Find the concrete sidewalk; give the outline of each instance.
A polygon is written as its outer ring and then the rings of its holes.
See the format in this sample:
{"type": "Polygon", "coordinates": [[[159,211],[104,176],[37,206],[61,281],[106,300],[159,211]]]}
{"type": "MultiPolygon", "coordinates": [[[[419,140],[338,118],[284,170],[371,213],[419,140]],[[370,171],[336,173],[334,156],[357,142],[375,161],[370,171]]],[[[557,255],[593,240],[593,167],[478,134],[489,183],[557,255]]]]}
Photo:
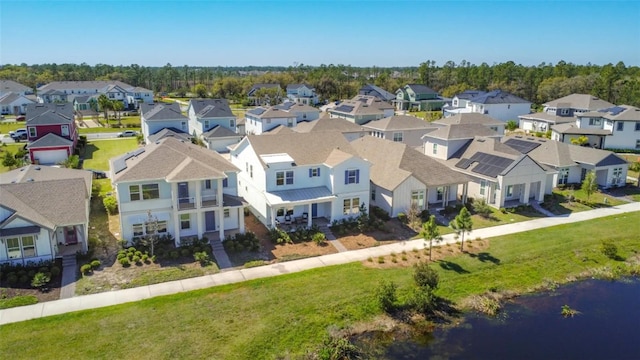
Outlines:
{"type": "MultiPolygon", "coordinates": [[[[297,272],[325,266],[343,264],[387,255],[393,252],[397,253],[425,248],[424,240],[410,240],[381,246],[315,257],[245,269],[236,269],[205,276],[122,290],[113,291],[46,302],[25,306],[0,310],[0,325],[71,312],[115,305],[147,299],[153,297],[200,289],[227,284],[297,272]]],[[[529,221],[474,230],[466,239],[489,238],[558,225],[579,222],[607,216],[640,211],[640,203],[633,203],[613,207],[598,209],[550,218],[542,218],[529,221]]],[[[443,244],[456,242],[454,234],[443,235],[443,244]]],[[[638,227],[640,233],[640,224],[631,224],[638,227]]]]}

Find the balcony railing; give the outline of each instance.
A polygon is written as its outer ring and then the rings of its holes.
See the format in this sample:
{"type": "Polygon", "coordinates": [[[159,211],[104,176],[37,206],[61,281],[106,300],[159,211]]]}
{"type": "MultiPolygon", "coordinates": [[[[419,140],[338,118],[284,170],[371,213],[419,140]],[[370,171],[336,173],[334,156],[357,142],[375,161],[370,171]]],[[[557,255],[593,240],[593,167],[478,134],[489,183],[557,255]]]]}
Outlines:
{"type": "Polygon", "coordinates": [[[201,207],[211,207],[218,206],[217,195],[203,195],[201,198],[201,207]]]}
{"type": "Polygon", "coordinates": [[[194,209],[195,207],[195,198],[193,197],[185,197],[183,198],[178,198],[178,210],[194,209]]]}

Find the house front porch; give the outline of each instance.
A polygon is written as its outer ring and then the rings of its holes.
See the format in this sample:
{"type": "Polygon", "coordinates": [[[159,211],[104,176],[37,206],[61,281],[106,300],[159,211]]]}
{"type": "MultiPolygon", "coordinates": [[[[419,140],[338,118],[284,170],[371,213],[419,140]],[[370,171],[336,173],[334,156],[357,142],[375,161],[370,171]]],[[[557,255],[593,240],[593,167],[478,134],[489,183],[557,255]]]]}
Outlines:
{"type": "Polygon", "coordinates": [[[270,228],[283,225],[292,226],[302,226],[311,227],[314,218],[331,218],[333,200],[336,198],[326,187],[317,187],[313,188],[309,188],[288,190],[266,193],[268,216],[266,225],[270,228]]]}

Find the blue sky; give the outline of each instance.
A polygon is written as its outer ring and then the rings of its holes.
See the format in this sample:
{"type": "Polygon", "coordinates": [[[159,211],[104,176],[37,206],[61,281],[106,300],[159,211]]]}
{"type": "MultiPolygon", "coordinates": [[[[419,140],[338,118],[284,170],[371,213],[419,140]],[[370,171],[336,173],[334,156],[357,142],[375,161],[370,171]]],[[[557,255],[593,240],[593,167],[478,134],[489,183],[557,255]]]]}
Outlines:
{"type": "Polygon", "coordinates": [[[165,64],[203,66],[325,64],[341,64],[357,66],[416,66],[428,59],[440,65],[449,60],[459,63],[463,59],[476,64],[512,61],[526,65],[563,61],[579,64],[603,64],[623,61],[628,65],[640,65],[640,1],[491,1],[305,1],[26,1],[0,0],[0,63],[74,63],[161,66],[165,64]]]}

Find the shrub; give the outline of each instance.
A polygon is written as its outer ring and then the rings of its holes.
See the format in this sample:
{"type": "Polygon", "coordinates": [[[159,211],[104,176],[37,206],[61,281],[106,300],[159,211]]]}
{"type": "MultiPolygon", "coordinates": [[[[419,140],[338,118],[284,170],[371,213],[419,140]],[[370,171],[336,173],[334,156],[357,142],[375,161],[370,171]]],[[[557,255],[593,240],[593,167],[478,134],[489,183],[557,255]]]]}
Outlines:
{"type": "Polygon", "coordinates": [[[376,206],[371,206],[371,215],[381,220],[386,221],[390,220],[390,216],[389,216],[388,212],[387,212],[381,208],[376,206]]]}
{"type": "Polygon", "coordinates": [[[474,212],[478,214],[484,218],[489,218],[491,215],[492,211],[490,207],[487,203],[485,199],[479,199],[472,204],[474,212]]]}
{"type": "Polygon", "coordinates": [[[193,254],[194,258],[195,261],[199,262],[201,266],[204,266],[208,265],[211,261],[210,257],[208,253],[204,251],[200,252],[197,252],[193,254]]]}
{"type": "Polygon", "coordinates": [[[10,285],[15,285],[18,281],[18,275],[15,273],[9,273],[7,276],[7,283],[10,285]]]}
{"type": "Polygon", "coordinates": [[[379,305],[382,310],[386,312],[389,312],[395,309],[395,305],[397,298],[396,294],[397,286],[394,282],[390,282],[383,281],[379,285],[376,291],[376,298],[379,305]]]}
{"type": "Polygon", "coordinates": [[[136,248],[132,246],[133,247],[129,247],[127,250],[128,253],[134,253],[136,252],[136,248]]]}
{"type": "Polygon", "coordinates": [[[52,266],[50,270],[51,277],[54,278],[55,278],[60,275],[61,271],[61,269],[60,268],[56,266],[52,266]]]}
{"type": "Polygon", "coordinates": [[[119,260],[123,258],[126,258],[127,256],[127,252],[123,250],[120,250],[117,255],[117,260],[119,260]]]}
{"type": "Polygon", "coordinates": [[[187,248],[182,248],[180,251],[180,255],[183,257],[188,257],[191,253],[191,251],[187,248]]]}
{"type": "Polygon", "coordinates": [[[414,272],[413,277],[415,282],[417,286],[423,289],[434,290],[438,287],[439,277],[437,272],[432,268],[431,268],[427,262],[421,262],[414,265],[414,272]]]}
{"type": "Polygon", "coordinates": [[[272,242],[277,244],[286,243],[293,243],[292,239],[291,238],[287,232],[281,229],[277,228],[274,228],[269,231],[269,236],[272,242]]]}
{"type": "Polygon", "coordinates": [[[132,259],[132,260],[135,264],[140,265],[141,263],[141,258],[139,257],[140,256],[134,255],[132,259]]]}
{"type": "Polygon", "coordinates": [[[604,240],[601,242],[601,246],[600,248],[602,253],[606,256],[611,259],[617,259],[618,255],[617,254],[618,250],[616,245],[610,240],[604,240]]]}
{"type": "Polygon", "coordinates": [[[31,282],[31,285],[36,288],[40,288],[42,289],[51,280],[49,275],[48,277],[44,272],[39,272],[34,275],[34,276],[31,282]]]}
{"type": "Polygon", "coordinates": [[[407,216],[405,213],[401,212],[402,213],[398,213],[398,217],[397,217],[400,222],[404,224],[407,224],[408,221],[407,216]]]}
{"type": "Polygon", "coordinates": [[[124,267],[128,267],[130,266],[130,262],[128,257],[124,257],[119,260],[120,264],[124,267]]]}
{"type": "Polygon", "coordinates": [[[87,275],[92,272],[92,268],[91,264],[85,264],[81,266],[80,270],[83,275],[87,275]]]}
{"type": "Polygon", "coordinates": [[[385,260],[383,256],[379,256],[378,258],[378,262],[379,264],[383,264],[385,261],[385,260]]]}
{"type": "Polygon", "coordinates": [[[326,243],[326,238],[324,233],[320,232],[313,235],[312,240],[318,245],[322,245],[326,243]]]}
{"type": "Polygon", "coordinates": [[[97,269],[99,268],[101,264],[100,260],[96,260],[98,259],[94,260],[90,263],[90,264],[92,268],[93,269],[97,269]]]}
{"type": "Polygon", "coordinates": [[[436,307],[437,299],[432,291],[423,291],[423,289],[418,289],[414,288],[408,300],[408,305],[415,311],[424,314],[431,314],[436,307]]]}
{"type": "Polygon", "coordinates": [[[142,262],[147,263],[149,262],[149,255],[145,253],[146,254],[143,254],[141,258],[142,262]]]}
{"type": "Polygon", "coordinates": [[[103,199],[103,204],[108,214],[111,215],[117,214],[118,209],[117,200],[114,196],[108,196],[103,199]]]}
{"type": "Polygon", "coordinates": [[[154,255],[151,257],[151,261],[155,263],[157,259],[156,255],[154,255]]]}
{"type": "Polygon", "coordinates": [[[135,251],[134,255],[140,257],[142,256],[142,252],[140,251],[135,251]]]}
{"type": "Polygon", "coordinates": [[[174,259],[178,259],[180,255],[178,251],[176,250],[174,250],[170,252],[170,258],[176,260],[174,259]]]}

